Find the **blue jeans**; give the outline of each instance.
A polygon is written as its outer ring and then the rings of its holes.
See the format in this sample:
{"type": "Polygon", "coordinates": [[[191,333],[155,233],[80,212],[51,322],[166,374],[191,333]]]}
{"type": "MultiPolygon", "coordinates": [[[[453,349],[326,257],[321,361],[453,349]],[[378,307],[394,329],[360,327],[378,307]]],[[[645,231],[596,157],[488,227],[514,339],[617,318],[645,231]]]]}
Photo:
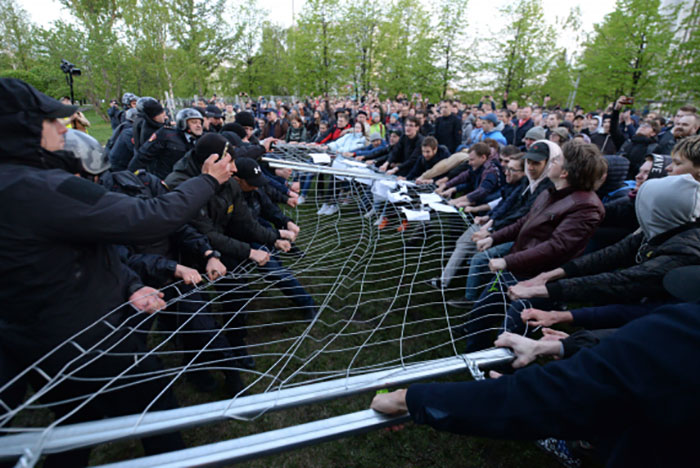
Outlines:
{"type": "Polygon", "coordinates": [[[511,248],[514,242],[507,242],[490,248],[483,252],[479,252],[472,257],[470,264],[466,287],[465,298],[469,300],[476,301],[480,296],[482,288],[491,280],[493,276],[490,271],[488,266],[490,258],[500,258],[507,254],[511,248]]]}
{"type": "Polygon", "coordinates": [[[298,175],[300,183],[300,195],[306,197],[311,187],[313,179],[316,174],[310,173],[301,173],[298,175]]]}
{"type": "Polygon", "coordinates": [[[466,353],[472,352],[493,346],[494,336],[492,332],[495,328],[498,332],[507,331],[519,334],[524,334],[526,327],[521,318],[520,312],[527,307],[532,307],[547,310],[554,308],[554,302],[545,298],[535,298],[523,300],[510,301],[507,295],[507,288],[527,278],[518,278],[508,271],[503,271],[498,275],[491,275],[489,281],[490,286],[483,291],[469,315],[465,328],[469,337],[467,342],[466,353]]]}
{"type": "MultiPolygon", "coordinates": [[[[278,257],[274,255],[270,255],[269,261],[263,266],[258,266],[258,269],[275,281],[275,285],[300,308],[309,309],[313,308],[315,304],[314,300],[299,282],[291,271],[283,266],[278,257]]],[[[250,244],[254,248],[261,248],[260,244],[250,244]]]]}

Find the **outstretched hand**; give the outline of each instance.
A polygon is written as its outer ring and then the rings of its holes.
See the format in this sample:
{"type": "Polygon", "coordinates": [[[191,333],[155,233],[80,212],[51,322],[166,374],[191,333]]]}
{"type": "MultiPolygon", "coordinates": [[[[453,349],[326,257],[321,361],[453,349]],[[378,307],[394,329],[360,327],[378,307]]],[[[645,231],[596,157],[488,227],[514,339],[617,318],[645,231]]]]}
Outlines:
{"type": "Polygon", "coordinates": [[[137,310],[151,314],[165,307],[166,305],[165,301],[163,301],[164,293],[161,292],[151,287],[144,286],[133,293],[129,298],[129,303],[137,310]]]}

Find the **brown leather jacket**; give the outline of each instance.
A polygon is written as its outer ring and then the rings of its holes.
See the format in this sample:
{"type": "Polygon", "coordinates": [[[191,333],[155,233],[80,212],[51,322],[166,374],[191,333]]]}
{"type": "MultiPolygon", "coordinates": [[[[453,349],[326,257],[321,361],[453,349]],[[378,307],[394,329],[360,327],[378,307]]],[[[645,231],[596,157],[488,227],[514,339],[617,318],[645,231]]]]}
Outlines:
{"type": "Polygon", "coordinates": [[[505,256],[508,271],[518,276],[532,276],[558,267],[581,254],[590,238],[604,218],[605,210],[598,196],[592,191],[575,191],[571,188],[557,190],[551,187],[539,195],[528,213],[516,222],[493,233],[493,245],[515,241],[509,254],[505,256]]]}

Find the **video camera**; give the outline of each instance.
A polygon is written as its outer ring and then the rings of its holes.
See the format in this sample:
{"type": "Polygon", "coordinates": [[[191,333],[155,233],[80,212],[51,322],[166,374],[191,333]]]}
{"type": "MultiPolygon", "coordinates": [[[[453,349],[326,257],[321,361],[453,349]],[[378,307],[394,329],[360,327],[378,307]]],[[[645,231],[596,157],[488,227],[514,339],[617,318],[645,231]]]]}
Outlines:
{"type": "Polygon", "coordinates": [[[62,59],[61,62],[60,68],[64,73],[76,76],[80,76],[82,72],[81,71],[80,69],[75,67],[75,65],[71,63],[64,59],[62,59]]]}

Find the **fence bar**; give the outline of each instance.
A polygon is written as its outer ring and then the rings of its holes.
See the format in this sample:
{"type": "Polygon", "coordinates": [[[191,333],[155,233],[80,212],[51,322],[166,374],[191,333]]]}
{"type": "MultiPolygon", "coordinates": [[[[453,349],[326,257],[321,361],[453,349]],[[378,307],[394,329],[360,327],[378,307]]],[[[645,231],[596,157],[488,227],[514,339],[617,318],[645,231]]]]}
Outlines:
{"type": "Polygon", "coordinates": [[[141,415],[132,415],[64,426],[54,428],[47,434],[36,432],[5,436],[0,439],[0,460],[14,458],[34,449],[40,444],[40,438],[46,437],[40,447],[43,454],[52,453],[124,439],[136,438],[183,429],[232,418],[249,418],[268,411],[276,411],[389,387],[403,385],[416,381],[425,380],[469,369],[475,365],[479,367],[490,367],[509,362],[514,358],[512,352],[503,348],[493,348],[472,353],[408,365],[403,368],[386,370],[323,382],[305,385],[238,398],[233,402],[226,400],[163,411],[151,412],[141,415]]]}
{"type": "Polygon", "coordinates": [[[235,439],[188,449],[100,466],[103,468],[148,468],[156,466],[162,468],[219,466],[274,454],[370,431],[407,422],[411,419],[408,414],[395,417],[389,417],[371,410],[365,410],[336,417],[235,439]]]}

